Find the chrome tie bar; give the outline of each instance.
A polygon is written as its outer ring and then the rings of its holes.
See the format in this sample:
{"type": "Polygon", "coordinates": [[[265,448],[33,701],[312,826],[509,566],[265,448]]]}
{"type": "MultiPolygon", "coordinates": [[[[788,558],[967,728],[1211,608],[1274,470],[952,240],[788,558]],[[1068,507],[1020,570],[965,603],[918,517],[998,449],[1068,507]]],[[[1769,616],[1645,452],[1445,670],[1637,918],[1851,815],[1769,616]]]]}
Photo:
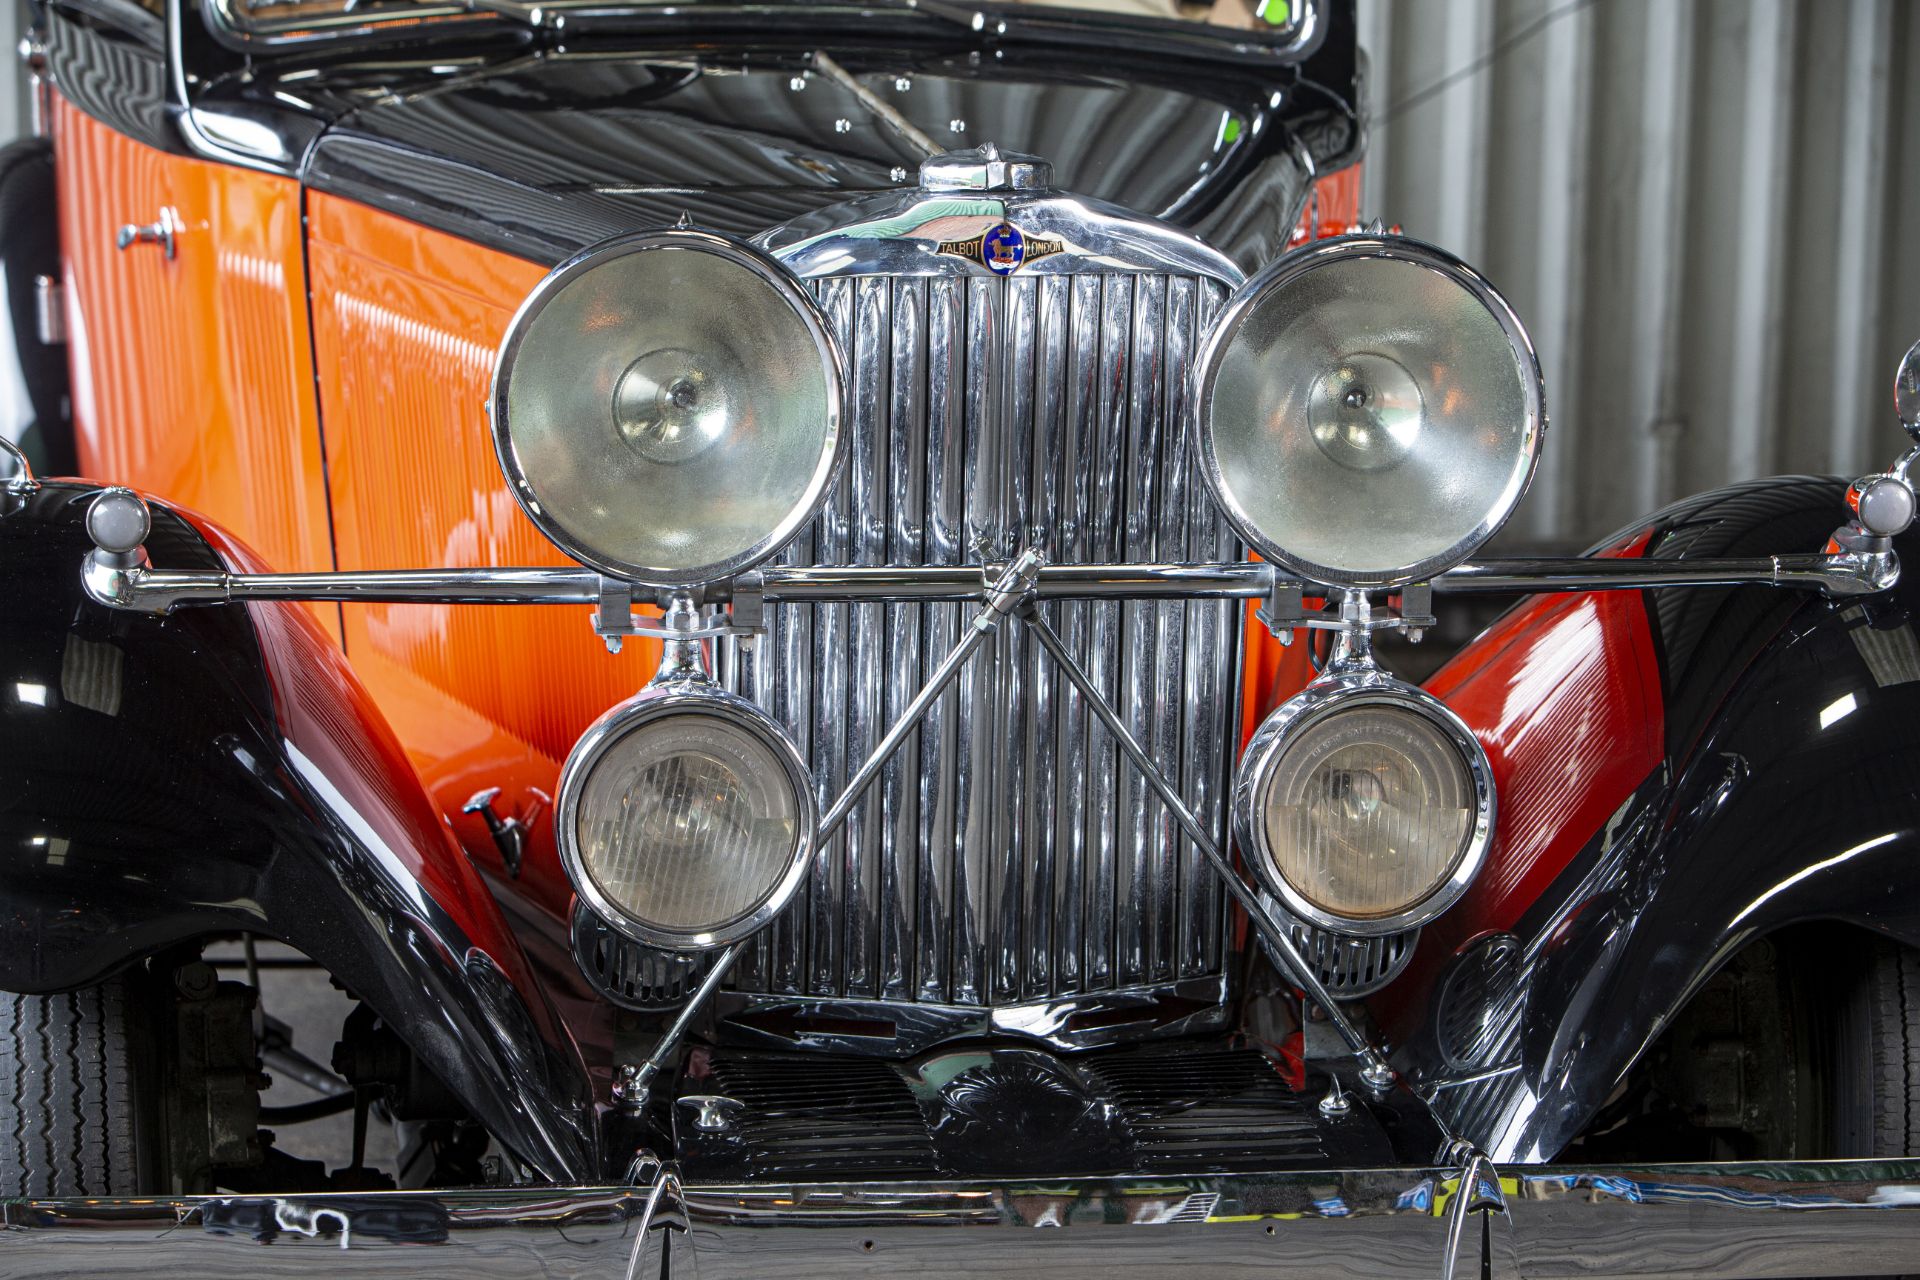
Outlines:
{"type": "MultiPolygon", "coordinates": [[[[277,600],[365,603],[504,604],[597,604],[602,600],[603,577],[586,569],[520,567],[258,574],[154,569],[137,546],[128,551],[95,550],[85,561],[83,581],[89,597],[110,608],[164,615],[181,606],[277,600]]],[[[1840,599],[1888,590],[1898,580],[1899,564],[1893,553],[1840,553],[1738,559],[1659,561],[1575,557],[1495,560],[1466,563],[1434,578],[1430,589],[1440,594],[1567,593],[1681,587],[1761,586],[1812,591],[1840,599]]],[[[869,603],[962,602],[979,599],[988,590],[995,566],[767,568],[707,590],[709,602],[754,599],[762,603],[869,603]]],[[[1042,566],[1031,593],[1042,600],[1269,599],[1281,591],[1321,591],[1260,561],[1204,564],[1087,564],[1042,566]]]]}
{"type": "MultiPolygon", "coordinates": [[[[1031,548],[1006,567],[988,588],[982,608],[920,690],[850,778],[819,824],[816,847],[825,847],[843,825],[887,763],[974,654],[1028,597],[1044,559],[1031,548]]],[[[633,1114],[645,1110],[653,1081],[672,1057],[694,1021],[753,938],[732,943],[719,953],[706,975],[641,1064],[623,1064],[616,1073],[615,1096],[623,1108],[633,1114]]]]}
{"type": "Polygon", "coordinates": [[[1021,616],[1157,795],[1270,945],[1281,956],[1294,981],[1319,1006],[1362,1064],[1361,1077],[1370,1088],[1381,1092],[1391,1087],[1396,1074],[1323,984],[1284,927],[1234,869],[1203,824],[1075,658],[1045,618],[1030,603],[1021,616]]]}

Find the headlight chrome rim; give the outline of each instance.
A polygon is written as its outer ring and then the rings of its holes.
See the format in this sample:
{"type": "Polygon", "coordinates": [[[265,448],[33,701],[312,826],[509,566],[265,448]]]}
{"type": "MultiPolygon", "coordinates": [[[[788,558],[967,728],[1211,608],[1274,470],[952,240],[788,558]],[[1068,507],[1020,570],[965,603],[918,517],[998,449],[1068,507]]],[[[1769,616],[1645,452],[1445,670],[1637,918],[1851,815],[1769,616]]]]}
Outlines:
{"type": "Polygon", "coordinates": [[[1233,527],[1262,557],[1316,583],[1339,587],[1383,589],[1421,581],[1463,562],[1504,527],[1528,491],[1538,467],[1547,424],[1538,358],[1526,329],[1510,305],[1483,275],[1454,255],[1421,241],[1396,235],[1364,234],[1323,239],[1286,254],[1252,276],[1238,289],[1204,335],[1195,361],[1192,385],[1196,415],[1196,465],[1215,502],[1233,527]],[[1484,519],[1442,552],[1374,572],[1346,572],[1295,555],[1263,531],[1233,492],[1218,459],[1212,403],[1217,376],[1231,342],[1265,296],[1328,264],[1351,258],[1385,258],[1430,269],[1457,283],[1488,311],[1506,336],[1522,372],[1529,446],[1525,469],[1511,477],[1484,519]]]}
{"type": "Polygon", "coordinates": [[[621,935],[646,945],[677,952],[706,952],[755,935],[792,901],[804,881],[818,841],[819,810],[810,775],[792,739],[780,725],[754,703],[709,684],[698,682],[650,688],[604,713],[575,744],[562,770],[555,807],[555,843],[568,880],[585,906],[621,935]],[[712,929],[695,933],[663,928],[636,918],[612,899],[588,871],[578,840],[581,795],[594,769],[606,752],[630,733],[660,720],[685,714],[719,719],[759,740],[776,758],[794,795],[798,832],[783,875],[750,911],[712,929]]]}
{"type": "Polygon", "coordinates": [[[1455,905],[1480,874],[1491,847],[1497,813],[1497,796],[1486,751],[1464,722],[1447,705],[1424,690],[1375,669],[1339,673],[1317,680],[1270,715],[1251,738],[1233,779],[1232,816],[1235,836],[1261,887],[1281,902],[1287,913],[1304,922],[1350,937],[1372,938],[1422,927],[1455,905]],[[1390,915],[1368,918],[1336,915],[1311,900],[1280,875],[1269,847],[1263,810],[1266,784],[1282,755],[1304,730],[1337,712],[1369,705],[1386,706],[1420,715],[1440,730],[1466,767],[1475,802],[1468,845],[1444,881],[1407,909],[1390,915]]]}
{"type": "Polygon", "coordinates": [[[501,471],[518,506],[548,540],[575,561],[614,578],[662,589],[691,587],[726,581],[772,559],[819,513],[844,462],[850,433],[846,423],[847,365],[819,304],[787,267],[754,246],[723,235],[686,228],[620,234],[587,247],[552,270],[523,301],[510,321],[495,361],[487,402],[491,436],[501,471]],[[748,269],[771,287],[805,325],[819,352],[826,370],[827,422],[823,425],[827,440],[802,499],[774,529],[749,547],[713,564],[687,569],[631,564],[606,556],[580,540],[545,510],[513,443],[508,403],[513,370],[533,320],[570,284],[589,271],[619,256],[671,248],[713,254],[748,269]]]}

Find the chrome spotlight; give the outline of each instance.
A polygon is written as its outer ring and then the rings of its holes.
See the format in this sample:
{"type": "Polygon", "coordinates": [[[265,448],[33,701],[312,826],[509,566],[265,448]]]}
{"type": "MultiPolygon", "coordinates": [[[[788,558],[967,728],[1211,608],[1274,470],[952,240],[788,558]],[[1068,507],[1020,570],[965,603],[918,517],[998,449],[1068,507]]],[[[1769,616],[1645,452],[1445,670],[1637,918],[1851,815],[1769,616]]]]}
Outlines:
{"type": "Polygon", "coordinates": [[[1444,251],[1400,237],[1367,235],[1326,240],[1282,258],[1241,286],[1209,333],[1198,364],[1199,468],[1231,522],[1260,553],[1315,582],[1344,587],[1383,587],[1421,580],[1464,560],[1504,523],[1525,492],[1536,463],[1544,424],[1540,376],[1530,341],[1512,310],[1484,278],[1444,251]]]}
{"type": "Polygon", "coordinates": [[[844,451],[842,363],[822,314],[793,276],[771,258],[739,242],[689,229],[622,236],[595,246],[556,268],[519,308],[498,355],[490,403],[495,449],[516,500],[541,531],[572,557],[609,575],[664,588],[704,584],[738,574],[778,552],[819,509],[844,451]]]}
{"type": "Polygon", "coordinates": [[[704,683],[657,684],[602,716],[577,743],[563,768],[556,808],[556,840],[564,867],[580,900],[614,929],[639,942],[674,951],[702,950],[742,940],[770,921],[799,888],[817,837],[818,811],[800,755],[779,725],[751,703],[704,683]]]}
{"type": "Polygon", "coordinates": [[[1413,929],[1434,918],[1458,900],[1478,874],[1492,841],[1496,799],[1486,753],[1461,720],[1435,697],[1374,670],[1355,670],[1319,680],[1274,712],[1253,736],[1241,760],[1232,805],[1238,840],[1258,879],[1297,918],[1335,933],[1371,937],[1413,929]]]}

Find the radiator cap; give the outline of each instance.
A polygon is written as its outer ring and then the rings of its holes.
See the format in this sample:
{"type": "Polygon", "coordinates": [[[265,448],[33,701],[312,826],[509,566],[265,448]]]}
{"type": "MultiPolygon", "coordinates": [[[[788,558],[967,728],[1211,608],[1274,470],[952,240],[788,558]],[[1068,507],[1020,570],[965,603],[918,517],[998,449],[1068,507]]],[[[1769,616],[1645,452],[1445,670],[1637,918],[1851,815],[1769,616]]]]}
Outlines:
{"type": "Polygon", "coordinates": [[[921,163],[919,174],[921,187],[932,190],[965,191],[1033,191],[1050,189],[1053,181],[1052,165],[1039,157],[1018,153],[1004,153],[990,142],[980,147],[949,151],[932,156],[921,163]]]}

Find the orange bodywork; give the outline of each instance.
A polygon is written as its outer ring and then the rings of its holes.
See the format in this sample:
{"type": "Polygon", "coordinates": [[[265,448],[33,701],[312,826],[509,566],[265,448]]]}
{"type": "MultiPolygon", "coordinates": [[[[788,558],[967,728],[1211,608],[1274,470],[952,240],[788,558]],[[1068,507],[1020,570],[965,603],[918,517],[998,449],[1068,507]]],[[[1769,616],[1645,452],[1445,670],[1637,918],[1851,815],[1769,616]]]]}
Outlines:
{"type": "MultiPolygon", "coordinates": [[[[80,465],[87,476],[133,485],[210,517],[279,569],[567,564],[515,505],[498,471],[484,407],[495,353],[515,308],[544,274],[544,267],[274,176],[157,152],[60,103],[53,114],[70,300],[80,465]],[[152,245],[114,249],[121,224],[154,221],[162,207],[175,209],[181,228],[174,260],[152,245]]],[[[557,917],[569,896],[553,845],[549,803],[566,751],[596,716],[643,685],[657,662],[657,645],[630,641],[619,656],[607,654],[580,607],[352,605],[313,607],[390,723],[432,796],[474,858],[495,869],[501,862],[480,820],[459,809],[481,787],[502,787],[496,810],[531,822],[524,894],[557,917]]],[[[1286,650],[1249,622],[1246,681],[1248,728],[1310,677],[1303,645],[1286,650]]],[[[1316,230],[1343,230],[1352,220],[1358,181],[1344,172],[1321,182],[1316,230]]]]}
{"type": "MultiPolygon", "coordinates": [[[[57,98],[51,122],[60,160],[56,170],[69,308],[76,441],[82,473],[142,488],[232,529],[269,562],[287,570],[331,569],[327,488],[314,395],[301,236],[301,190],[296,181],[161,152],[133,141],[57,98]],[[153,243],[115,248],[121,225],[155,223],[167,209],[178,223],[175,258],[153,243]]],[[[338,638],[338,610],[315,604],[314,617],[338,638]]]]}
{"type": "MultiPolygon", "coordinates": [[[[568,564],[518,508],[500,476],[485,409],[494,356],[515,308],[544,274],[544,268],[322,193],[308,198],[315,345],[340,568],[568,564]]],[[[659,662],[656,643],[629,641],[619,656],[608,654],[581,607],[366,605],[345,607],[346,647],[351,662],[406,745],[430,790],[480,857],[498,860],[477,819],[459,816],[461,802],[483,786],[503,787],[497,810],[534,820],[526,886],[557,913],[567,898],[548,823],[539,819],[568,749],[595,717],[645,684],[659,662]]]]}

